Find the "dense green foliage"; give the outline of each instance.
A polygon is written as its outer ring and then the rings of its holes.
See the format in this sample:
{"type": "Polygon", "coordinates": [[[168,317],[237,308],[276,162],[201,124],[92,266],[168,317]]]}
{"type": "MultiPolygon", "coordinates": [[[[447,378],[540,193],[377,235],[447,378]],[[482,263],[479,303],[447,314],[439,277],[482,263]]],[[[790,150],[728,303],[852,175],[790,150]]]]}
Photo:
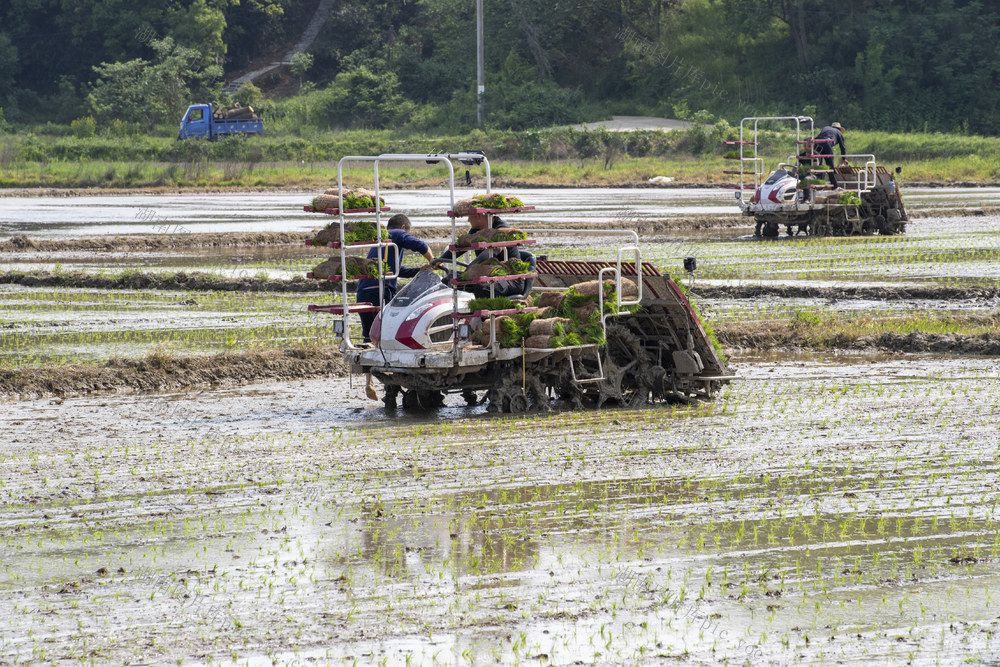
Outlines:
{"type": "MultiPolygon", "coordinates": [[[[849,128],[993,134],[1000,118],[1000,5],[982,0],[866,0],[835,6],[816,0],[581,0],[571,3],[530,3],[523,0],[485,0],[487,125],[498,128],[539,128],[618,113],[644,113],[698,120],[806,112],[822,122],[838,119],[849,128]]],[[[0,6],[0,132],[5,122],[69,121],[94,116],[99,134],[114,121],[156,125],[165,136],[188,102],[220,99],[221,84],[247,68],[251,60],[287,51],[311,20],[317,3],[286,0],[85,0],[9,0],[0,6]]],[[[285,78],[302,88],[298,96],[256,103],[274,131],[312,134],[317,129],[388,128],[455,133],[476,125],[474,3],[469,0],[344,0],[330,13],[309,53],[295,59],[285,78]]]]}

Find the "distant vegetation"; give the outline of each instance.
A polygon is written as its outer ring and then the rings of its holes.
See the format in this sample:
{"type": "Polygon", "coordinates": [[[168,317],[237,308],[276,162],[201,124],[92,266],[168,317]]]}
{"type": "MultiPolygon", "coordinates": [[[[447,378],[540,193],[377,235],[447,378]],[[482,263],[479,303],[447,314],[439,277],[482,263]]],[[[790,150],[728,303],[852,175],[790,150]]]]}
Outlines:
{"type": "MultiPolygon", "coordinates": [[[[120,124],[116,131],[80,132],[78,128],[52,124],[35,127],[35,131],[0,137],[0,187],[314,187],[335,181],[337,160],[346,155],[368,155],[389,152],[419,153],[483,149],[493,162],[493,176],[506,183],[619,185],[641,183],[654,176],[669,175],[684,183],[730,183],[732,178],[721,173],[732,166],[722,158],[728,148],[721,141],[738,137],[737,129],[723,119],[682,130],[622,132],[560,128],[539,131],[477,130],[458,135],[431,135],[385,130],[314,131],[312,135],[279,130],[279,135],[249,138],[229,137],[213,142],[146,136],[129,124],[120,124]]],[[[851,153],[875,153],[881,165],[904,167],[903,181],[1000,181],[1000,138],[931,133],[854,132],[847,134],[851,153]]],[[[440,184],[446,172],[422,164],[417,167],[385,166],[379,171],[385,186],[415,186],[440,184]]],[[[791,151],[793,135],[770,131],[762,133],[760,150],[769,169],[791,151]]],[[[370,177],[370,169],[356,176],[366,182],[370,177]]]]}
{"type": "MultiPolygon", "coordinates": [[[[806,113],[825,123],[837,119],[851,129],[994,135],[1000,123],[1000,6],[980,0],[893,0],[834,4],[814,0],[583,0],[561,3],[533,3],[522,0],[485,0],[487,127],[499,130],[541,128],[616,114],[644,114],[691,119],[700,113],[734,122],[746,115],[806,113]]],[[[133,0],[94,0],[76,5],[58,0],[8,0],[0,8],[0,131],[19,131],[49,122],[72,129],[78,137],[130,131],[172,137],[182,109],[191,101],[225,100],[220,87],[257,59],[267,62],[285,54],[311,19],[317,3],[286,0],[133,0]]],[[[263,113],[271,133],[312,137],[325,130],[388,128],[418,134],[460,134],[475,127],[474,3],[469,0],[344,0],[337,3],[309,54],[238,95],[263,113]]]]}

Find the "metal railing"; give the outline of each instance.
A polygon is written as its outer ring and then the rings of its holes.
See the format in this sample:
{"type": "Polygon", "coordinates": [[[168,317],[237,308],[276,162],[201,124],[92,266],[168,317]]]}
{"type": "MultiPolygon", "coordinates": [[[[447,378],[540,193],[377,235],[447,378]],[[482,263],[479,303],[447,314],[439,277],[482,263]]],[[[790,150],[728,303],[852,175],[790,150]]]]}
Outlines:
{"type": "Polygon", "coordinates": [[[764,173],[763,168],[763,158],[758,154],[760,122],[780,121],[795,122],[796,138],[797,144],[802,142],[803,129],[808,127],[807,137],[812,137],[814,126],[813,118],[806,116],[776,116],[774,117],[746,117],[741,120],[738,146],[740,155],[739,162],[741,166],[739,199],[741,203],[747,203],[742,191],[747,190],[742,167],[744,163],[749,162],[754,165],[754,171],[753,188],[748,188],[754,191],[761,186],[764,173]],[[753,145],[753,153],[749,156],[744,156],[744,147],[753,145]],[[752,140],[746,140],[752,131],[752,140]],[[750,126],[752,122],[752,130],[750,126]]]}
{"type": "MultiPolygon", "coordinates": [[[[877,166],[874,154],[854,154],[834,155],[832,154],[828,156],[809,158],[815,160],[824,160],[829,157],[836,163],[837,160],[865,160],[864,168],[851,166],[852,170],[852,176],[857,176],[857,186],[854,188],[858,194],[864,191],[870,190],[878,184],[877,175],[877,166]],[[861,177],[863,173],[864,178],[861,177]]],[[[789,165],[795,165],[800,160],[799,156],[788,156],[789,165]]],[[[835,168],[842,168],[835,164],[835,168]]]]}
{"type": "MultiPolygon", "coordinates": [[[[352,343],[349,332],[348,293],[346,274],[346,246],[343,242],[345,231],[345,217],[343,177],[344,164],[354,162],[371,163],[373,168],[375,222],[377,229],[381,229],[380,180],[379,166],[383,162],[415,162],[420,161],[433,164],[442,162],[447,166],[449,173],[449,212],[453,211],[455,206],[454,167],[452,160],[470,160],[478,164],[485,164],[487,191],[491,189],[491,173],[489,161],[484,155],[477,153],[447,153],[443,154],[383,154],[376,156],[344,156],[338,161],[337,176],[339,209],[341,270],[342,280],[341,297],[344,310],[341,316],[343,333],[342,349],[357,349],[352,343]]],[[[382,262],[378,262],[379,304],[384,304],[384,281],[398,276],[399,262],[398,248],[389,240],[382,240],[380,233],[376,243],[350,247],[363,248],[379,247],[379,258],[384,256],[382,247],[392,246],[396,254],[397,273],[392,275],[383,274],[382,262]]],[[[456,243],[457,239],[454,216],[452,219],[452,244],[456,243]]],[[[453,302],[453,311],[458,311],[457,292],[453,302]]],[[[453,271],[458,269],[453,256],[453,271]]]]}

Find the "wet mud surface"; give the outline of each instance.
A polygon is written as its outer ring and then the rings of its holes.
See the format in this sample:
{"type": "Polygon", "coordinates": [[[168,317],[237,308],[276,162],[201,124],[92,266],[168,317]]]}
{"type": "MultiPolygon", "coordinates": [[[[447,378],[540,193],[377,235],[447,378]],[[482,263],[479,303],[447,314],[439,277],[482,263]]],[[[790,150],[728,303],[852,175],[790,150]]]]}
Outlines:
{"type": "Polygon", "coordinates": [[[715,330],[719,341],[728,350],[765,350],[778,349],[801,350],[847,350],[863,352],[920,353],[932,353],[955,355],[1000,356],[1000,328],[995,317],[990,317],[987,321],[996,331],[976,334],[944,333],[917,331],[906,333],[885,332],[873,335],[839,334],[820,336],[805,333],[794,325],[782,322],[761,322],[721,325],[715,330]]]}
{"type": "Polygon", "coordinates": [[[140,359],[114,358],[104,364],[79,364],[11,369],[0,368],[0,394],[21,399],[42,396],[61,396],[120,391],[151,392],[178,389],[240,385],[270,380],[275,381],[323,376],[343,376],[348,372],[338,351],[328,345],[308,348],[275,349],[252,352],[180,357],[155,353],[140,359]]]}
{"type": "MultiPolygon", "coordinates": [[[[42,241],[74,243],[44,246],[52,251],[78,249],[148,250],[209,246],[220,241],[211,235],[246,235],[241,242],[252,245],[269,234],[304,234],[331,221],[330,217],[302,211],[317,191],[284,190],[232,192],[126,192],[115,195],[104,193],[47,193],[43,196],[15,196],[9,191],[0,195],[0,248],[4,253],[23,249],[8,241],[14,237],[25,237],[41,248],[42,241]],[[127,240],[141,236],[162,237],[155,240],[127,240]],[[82,239],[94,239],[89,245],[82,245],[82,239]]],[[[600,188],[535,188],[496,184],[497,189],[513,189],[536,209],[517,215],[518,224],[530,227],[587,229],[620,226],[655,235],[698,229],[752,229],[752,220],[741,216],[730,191],[720,188],[600,188]]],[[[995,216],[1000,209],[1000,188],[921,188],[910,185],[905,190],[907,208],[916,223],[926,218],[995,216]]],[[[392,212],[408,214],[416,230],[429,230],[443,236],[449,225],[443,214],[451,205],[447,194],[439,189],[386,190],[392,212]]],[[[456,198],[470,196],[481,190],[463,188],[455,191],[456,198]]]]}
{"type": "MultiPolygon", "coordinates": [[[[253,277],[239,277],[231,278],[212,273],[194,271],[159,274],[154,272],[134,271],[115,274],[98,274],[82,271],[65,271],[55,272],[43,271],[16,271],[0,272],[0,283],[28,287],[47,287],[120,290],[152,289],[157,290],[202,290],[217,291],[293,293],[320,292],[335,292],[341,289],[340,284],[328,281],[310,280],[301,275],[286,279],[268,279],[253,277]]],[[[348,281],[349,290],[356,289],[356,281],[348,281]]]]}
{"type": "Polygon", "coordinates": [[[751,357],[736,360],[740,379],[712,404],[633,411],[565,412],[514,419],[488,419],[479,408],[452,406],[420,418],[401,418],[365,404],[359,382],[319,380],[197,392],[53,399],[13,404],[0,417],[4,437],[0,497],[0,664],[142,663],[275,664],[452,664],[466,662],[528,664],[986,664],[1000,651],[995,591],[1000,580],[996,502],[998,427],[981,416],[1000,412],[996,367],[973,360],[790,357],[779,362],[751,357]]]}
{"type": "Polygon", "coordinates": [[[930,301],[994,301],[1000,298],[1000,286],[968,286],[956,287],[915,285],[902,287],[888,286],[846,286],[828,287],[804,285],[727,285],[723,286],[699,286],[694,289],[694,296],[709,299],[761,299],[765,298],[826,300],[903,301],[917,300],[930,301]]]}
{"type": "MultiPolygon", "coordinates": [[[[19,229],[32,239],[2,242],[0,288],[0,665],[101,664],[632,664],[751,665],[994,664],[999,651],[1000,519],[997,513],[1000,442],[1000,334],[996,193],[980,192],[982,215],[955,213],[968,192],[919,193],[932,215],[916,220],[905,237],[758,241],[732,226],[746,219],[687,211],[706,207],[705,193],[675,191],[676,217],[659,219],[662,193],[552,192],[559,205],[519,227],[640,229],[643,258],[680,275],[680,258],[698,256],[698,273],[681,278],[732,355],[737,378],[714,401],[639,410],[566,411],[497,418],[453,395],[439,411],[418,415],[386,410],[365,398],[361,378],[349,376],[329,345],[331,317],[305,313],[306,304],[331,300],[308,292],[333,286],[299,277],[314,259],[301,244],[317,221],[293,211],[302,194],[164,200],[157,223],[210,204],[192,234],[135,234],[137,198],[107,203],[94,227],[76,227],[73,206],[36,202],[65,222],[19,229]],[[577,195],[596,198],[596,217],[565,215],[577,195]],[[291,211],[274,234],[254,228],[272,208],[291,211]],[[69,229],[98,230],[105,221],[120,234],[68,239],[69,229]],[[866,321],[893,329],[866,334],[866,321]]],[[[588,236],[542,246],[555,259],[590,259],[596,255],[588,236]]],[[[416,218],[429,211],[430,193],[407,193],[416,218]]],[[[442,230],[427,226],[420,234],[443,245],[442,230]]]]}
{"type": "Polygon", "coordinates": [[[25,252],[51,253],[56,252],[142,252],[172,250],[186,248],[241,247],[302,244],[312,236],[309,232],[256,232],[252,233],[220,233],[147,234],[104,236],[81,239],[59,239],[32,238],[25,234],[16,235],[0,243],[0,253],[25,252]]]}

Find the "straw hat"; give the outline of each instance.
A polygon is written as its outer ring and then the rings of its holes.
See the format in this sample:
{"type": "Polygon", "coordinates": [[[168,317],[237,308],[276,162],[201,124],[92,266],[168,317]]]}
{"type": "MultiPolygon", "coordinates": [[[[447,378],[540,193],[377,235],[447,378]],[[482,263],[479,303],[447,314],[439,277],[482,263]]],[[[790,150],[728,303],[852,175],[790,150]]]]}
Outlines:
{"type": "Polygon", "coordinates": [[[843,126],[838,122],[832,122],[831,127],[840,131],[843,133],[845,130],[843,126]]]}

